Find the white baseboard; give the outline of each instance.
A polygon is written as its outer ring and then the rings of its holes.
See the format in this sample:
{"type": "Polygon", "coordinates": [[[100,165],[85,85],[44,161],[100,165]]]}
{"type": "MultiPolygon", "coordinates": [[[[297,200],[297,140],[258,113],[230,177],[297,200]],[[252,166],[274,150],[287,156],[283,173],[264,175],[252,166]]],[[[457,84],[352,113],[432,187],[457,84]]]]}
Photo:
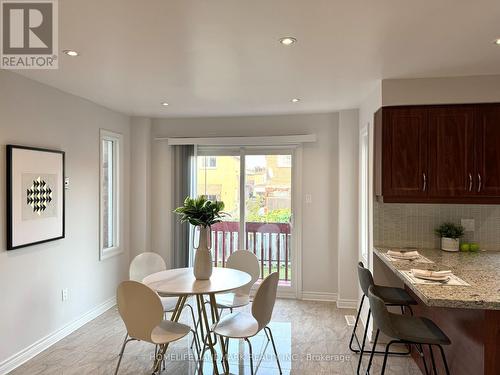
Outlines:
{"type": "Polygon", "coordinates": [[[282,289],[278,288],[277,295],[278,298],[289,299],[296,299],[296,294],[295,290],[287,289],[289,288],[284,288],[282,289]]]}
{"type": "Polygon", "coordinates": [[[358,305],[358,300],[356,299],[337,299],[337,308],[353,309],[357,309],[358,305]]]}
{"type": "Polygon", "coordinates": [[[320,301],[333,302],[337,301],[337,293],[324,293],[312,292],[302,292],[302,300],[313,301],[320,301]]]}
{"type": "Polygon", "coordinates": [[[97,306],[60,329],[46,336],[0,363],[0,375],[4,375],[8,373],[21,365],[56,343],[76,330],[105,312],[116,305],[116,297],[113,297],[97,306]]]}

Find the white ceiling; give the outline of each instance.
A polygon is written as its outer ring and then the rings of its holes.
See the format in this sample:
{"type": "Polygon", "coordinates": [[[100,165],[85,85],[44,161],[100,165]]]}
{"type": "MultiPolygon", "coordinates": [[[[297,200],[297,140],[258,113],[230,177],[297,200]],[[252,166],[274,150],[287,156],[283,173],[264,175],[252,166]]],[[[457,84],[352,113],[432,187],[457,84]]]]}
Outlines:
{"type": "Polygon", "coordinates": [[[500,74],[500,47],[493,44],[493,40],[500,37],[500,0],[490,0],[211,0],[59,0],[60,49],[77,49],[81,54],[79,58],[62,57],[58,71],[25,71],[21,74],[127,114],[161,117],[310,112],[321,112],[356,107],[368,93],[377,79],[492,74],[500,74]],[[291,47],[280,46],[278,38],[290,35],[296,37],[299,43],[291,47]],[[294,96],[303,100],[297,104],[289,102],[294,96]],[[171,104],[167,107],[159,105],[164,99],[171,104]]]}

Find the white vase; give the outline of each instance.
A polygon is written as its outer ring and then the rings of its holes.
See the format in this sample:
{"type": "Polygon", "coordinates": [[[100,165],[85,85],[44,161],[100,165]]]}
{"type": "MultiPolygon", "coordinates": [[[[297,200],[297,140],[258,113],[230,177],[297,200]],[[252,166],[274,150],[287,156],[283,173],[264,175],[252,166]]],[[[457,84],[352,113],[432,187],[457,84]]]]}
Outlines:
{"type": "Polygon", "coordinates": [[[459,239],[457,239],[442,237],[441,240],[441,248],[442,250],[452,252],[459,251],[459,239]]]}
{"type": "Polygon", "coordinates": [[[199,226],[199,243],[195,253],[194,266],[193,272],[196,279],[201,280],[208,280],[212,274],[213,265],[212,262],[212,258],[209,244],[211,241],[211,228],[207,227],[199,226]]]}

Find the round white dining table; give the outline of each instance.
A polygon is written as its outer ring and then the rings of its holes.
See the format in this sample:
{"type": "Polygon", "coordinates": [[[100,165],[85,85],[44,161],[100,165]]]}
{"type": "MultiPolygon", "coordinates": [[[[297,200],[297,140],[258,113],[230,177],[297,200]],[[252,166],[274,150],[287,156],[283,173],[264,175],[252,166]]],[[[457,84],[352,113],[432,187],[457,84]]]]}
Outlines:
{"type": "MultiPolygon", "coordinates": [[[[147,285],[161,296],[179,296],[177,304],[171,317],[171,321],[178,321],[185,303],[189,296],[195,296],[197,304],[197,309],[199,317],[201,336],[205,344],[211,353],[215,374],[219,373],[215,348],[217,344],[217,336],[211,334],[211,325],[208,319],[204,296],[208,296],[210,304],[210,310],[212,322],[219,322],[219,314],[216,303],[215,294],[226,292],[239,288],[247,284],[251,281],[251,277],[248,273],[234,269],[215,267],[209,280],[198,280],[194,277],[193,268],[183,268],[166,270],[152,274],[143,279],[143,283],[147,285]]],[[[223,368],[224,373],[229,373],[229,368],[227,357],[226,348],[222,338],[219,338],[221,348],[223,368]]],[[[168,345],[164,345],[161,349],[160,355],[155,360],[153,371],[156,372],[160,369],[161,361],[167,349],[168,345]]],[[[205,354],[202,351],[201,358],[205,354]]],[[[202,367],[200,363],[200,372],[202,367]]]]}

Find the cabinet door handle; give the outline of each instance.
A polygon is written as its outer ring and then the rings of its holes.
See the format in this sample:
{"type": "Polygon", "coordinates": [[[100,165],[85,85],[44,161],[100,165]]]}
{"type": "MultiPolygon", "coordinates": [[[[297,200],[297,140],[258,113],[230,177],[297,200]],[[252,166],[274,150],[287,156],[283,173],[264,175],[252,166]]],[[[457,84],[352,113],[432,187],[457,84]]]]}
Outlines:
{"type": "Polygon", "coordinates": [[[481,192],[482,185],[482,181],[481,174],[478,173],[478,192],[481,192]]]}
{"type": "Polygon", "coordinates": [[[426,173],[421,174],[423,175],[423,187],[422,191],[424,191],[425,192],[427,188],[427,178],[426,173]]]}
{"type": "Polygon", "coordinates": [[[470,192],[472,191],[473,179],[472,175],[473,174],[469,173],[469,187],[468,191],[470,192]]]}

